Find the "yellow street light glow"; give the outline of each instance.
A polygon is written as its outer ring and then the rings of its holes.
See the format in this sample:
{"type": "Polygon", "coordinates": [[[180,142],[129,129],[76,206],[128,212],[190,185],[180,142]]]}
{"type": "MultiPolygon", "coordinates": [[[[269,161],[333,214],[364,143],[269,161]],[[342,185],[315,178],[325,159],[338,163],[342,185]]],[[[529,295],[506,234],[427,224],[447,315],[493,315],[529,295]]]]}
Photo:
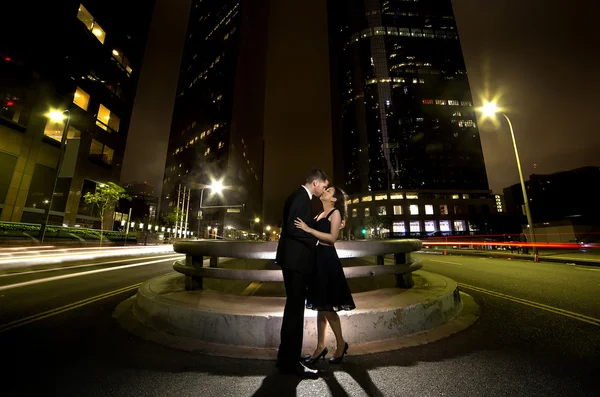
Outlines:
{"type": "Polygon", "coordinates": [[[56,110],[50,110],[46,115],[51,121],[56,122],[62,122],[66,117],[62,111],[56,110]]]}
{"type": "Polygon", "coordinates": [[[112,55],[119,56],[119,52],[115,49],[113,49],[112,53],[114,54],[112,55]]]}
{"type": "Polygon", "coordinates": [[[218,181],[212,181],[210,187],[213,192],[218,194],[221,193],[224,187],[222,181],[220,180],[216,180],[218,181]]]}
{"type": "Polygon", "coordinates": [[[260,218],[256,217],[254,221],[255,223],[259,223],[260,222],[260,218]]]}
{"type": "Polygon", "coordinates": [[[268,231],[272,230],[271,229],[271,226],[267,226],[266,229],[268,231]]]}
{"type": "Polygon", "coordinates": [[[484,117],[492,118],[493,117],[498,113],[500,112],[500,109],[495,102],[484,102],[483,106],[479,109],[484,117]]]}

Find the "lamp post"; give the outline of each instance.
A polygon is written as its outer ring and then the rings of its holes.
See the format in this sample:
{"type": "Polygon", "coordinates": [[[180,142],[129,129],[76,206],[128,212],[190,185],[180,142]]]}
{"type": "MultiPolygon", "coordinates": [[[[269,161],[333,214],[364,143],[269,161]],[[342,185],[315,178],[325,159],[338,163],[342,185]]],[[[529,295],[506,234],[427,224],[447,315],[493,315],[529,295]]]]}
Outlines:
{"type": "Polygon", "coordinates": [[[260,218],[259,217],[255,217],[253,221],[251,219],[250,226],[250,232],[253,233],[254,233],[254,225],[260,222],[260,218]]]}
{"type": "Polygon", "coordinates": [[[200,224],[201,216],[203,217],[202,209],[203,207],[203,194],[205,189],[210,189],[215,193],[221,193],[224,188],[222,181],[218,180],[217,181],[213,180],[210,185],[205,185],[201,187],[200,203],[199,204],[198,218],[197,233],[199,238],[200,236],[200,224]]]}
{"type": "Polygon", "coordinates": [[[56,170],[56,174],[51,195],[47,207],[45,208],[44,219],[40,232],[41,237],[40,239],[40,243],[44,243],[45,234],[49,220],[49,214],[55,193],[63,158],[65,146],[66,146],[66,139],[70,121],[71,114],[69,110],[60,111],[58,110],[52,110],[46,115],[51,121],[58,122],[66,120],[62,134],[60,144],[60,150],[57,162],[56,170]]]}
{"type": "Polygon", "coordinates": [[[530,240],[532,242],[533,248],[534,260],[538,262],[538,249],[536,245],[534,226],[533,225],[527,192],[526,186],[524,180],[520,159],[512,123],[508,116],[493,102],[486,102],[480,109],[485,119],[493,117],[497,114],[501,114],[506,120],[508,124],[514,149],[523,196],[526,215],[529,228],[530,240]]]}

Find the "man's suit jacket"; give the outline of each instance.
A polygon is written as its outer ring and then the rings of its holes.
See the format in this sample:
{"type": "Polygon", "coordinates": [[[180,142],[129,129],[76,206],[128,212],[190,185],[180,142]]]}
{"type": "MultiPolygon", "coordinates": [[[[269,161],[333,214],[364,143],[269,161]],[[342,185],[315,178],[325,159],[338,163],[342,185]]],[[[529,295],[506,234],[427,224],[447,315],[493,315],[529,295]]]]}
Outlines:
{"type": "Polygon", "coordinates": [[[276,259],[276,263],[284,269],[290,269],[305,274],[309,274],[313,271],[315,250],[317,239],[313,236],[296,227],[293,221],[297,218],[301,218],[307,225],[313,225],[311,201],[305,188],[301,187],[287,198],[284,206],[282,230],[277,249],[276,259]]]}

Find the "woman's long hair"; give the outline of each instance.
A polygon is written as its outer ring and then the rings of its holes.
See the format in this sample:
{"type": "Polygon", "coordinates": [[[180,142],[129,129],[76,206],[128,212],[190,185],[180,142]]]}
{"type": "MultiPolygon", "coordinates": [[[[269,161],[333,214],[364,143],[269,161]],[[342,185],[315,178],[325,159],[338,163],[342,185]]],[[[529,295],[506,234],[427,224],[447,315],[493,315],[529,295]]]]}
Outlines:
{"type": "Polygon", "coordinates": [[[342,228],[345,224],[347,219],[347,196],[345,192],[340,188],[336,186],[333,186],[334,190],[333,196],[336,200],[334,204],[334,208],[339,210],[341,216],[342,222],[342,228]]]}

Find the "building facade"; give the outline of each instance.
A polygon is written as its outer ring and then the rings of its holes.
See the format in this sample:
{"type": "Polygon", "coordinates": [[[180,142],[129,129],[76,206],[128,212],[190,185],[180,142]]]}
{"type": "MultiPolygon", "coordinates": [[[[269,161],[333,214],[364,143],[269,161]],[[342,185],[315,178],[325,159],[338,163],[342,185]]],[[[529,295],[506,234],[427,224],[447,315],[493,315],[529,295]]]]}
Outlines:
{"type": "Polygon", "coordinates": [[[257,216],[262,218],[263,130],[267,20],[268,9],[266,1],[207,1],[193,0],[180,73],[166,162],[161,212],[163,218],[177,209],[180,190],[191,191],[189,215],[189,230],[206,232],[208,227],[222,235],[224,230],[249,230],[251,223],[257,216]],[[213,181],[219,181],[226,187],[220,195],[206,189],[213,181]],[[199,208],[202,200],[202,207],[212,206],[217,208],[199,208]]]}
{"type": "Polygon", "coordinates": [[[420,237],[469,234],[484,231],[491,218],[497,214],[496,198],[486,190],[476,191],[468,191],[416,190],[412,191],[395,190],[391,191],[379,191],[360,194],[350,194],[348,204],[348,219],[346,231],[346,237],[358,239],[363,238],[383,238],[420,237]]]}
{"type": "Polygon", "coordinates": [[[426,192],[443,191],[470,192],[485,192],[489,189],[479,134],[466,70],[450,0],[330,0],[329,7],[335,178],[351,194],[364,194],[381,191],[392,192],[422,191],[426,192]]]}
{"type": "MultiPolygon", "coordinates": [[[[0,159],[0,221],[42,223],[46,207],[51,203],[49,223],[98,227],[100,222],[95,209],[83,200],[84,195],[95,190],[98,183],[119,180],[128,127],[153,6],[153,1],[142,4],[124,4],[118,1],[70,1],[48,2],[34,5],[17,1],[3,6],[3,15],[10,15],[3,28],[16,33],[0,44],[0,159]],[[60,153],[64,154],[55,190],[54,185],[60,153]],[[47,116],[54,109],[55,121],[47,116]],[[64,134],[67,144],[60,146],[64,134]],[[63,120],[55,118],[62,115],[63,120]]],[[[113,220],[107,215],[105,227],[109,227],[113,220]]]]}

